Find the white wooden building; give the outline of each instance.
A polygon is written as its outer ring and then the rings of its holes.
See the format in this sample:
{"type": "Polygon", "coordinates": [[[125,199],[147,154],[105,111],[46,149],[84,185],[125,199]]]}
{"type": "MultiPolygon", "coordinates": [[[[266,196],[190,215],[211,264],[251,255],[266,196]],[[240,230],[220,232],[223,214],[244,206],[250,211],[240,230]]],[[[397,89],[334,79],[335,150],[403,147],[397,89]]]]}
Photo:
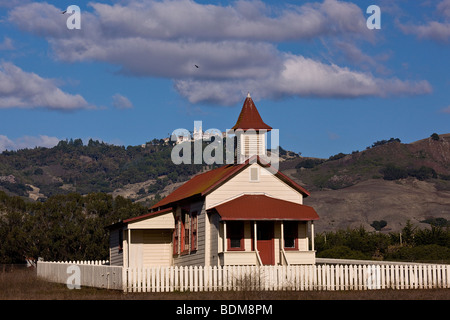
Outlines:
{"type": "Polygon", "coordinates": [[[266,135],[272,128],[263,122],[251,97],[247,96],[237,122],[233,128],[241,133],[237,135],[236,162],[195,176],[152,207],[146,215],[125,220],[108,227],[110,231],[110,263],[127,267],[189,265],[217,266],[232,265],[282,265],[315,264],[314,235],[314,223],[319,217],[313,208],[303,205],[303,198],[309,196],[309,192],[265,161],[266,135]]]}

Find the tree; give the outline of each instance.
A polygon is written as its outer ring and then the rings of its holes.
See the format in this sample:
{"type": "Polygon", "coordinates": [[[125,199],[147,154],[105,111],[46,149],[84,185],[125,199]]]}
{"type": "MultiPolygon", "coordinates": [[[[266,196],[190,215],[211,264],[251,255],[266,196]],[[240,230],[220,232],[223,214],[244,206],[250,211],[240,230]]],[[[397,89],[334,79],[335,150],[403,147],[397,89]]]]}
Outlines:
{"type": "Polygon", "coordinates": [[[379,220],[381,221],[373,221],[371,225],[376,231],[381,231],[381,229],[385,227],[387,224],[388,223],[384,220],[379,220]]]}
{"type": "Polygon", "coordinates": [[[430,137],[432,138],[432,140],[438,141],[440,138],[438,134],[437,133],[433,133],[430,137]]]}
{"type": "Polygon", "coordinates": [[[407,178],[408,176],[407,170],[396,166],[392,164],[388,164],[386,167],[381,170],[381,172],[383,175],[383,179],[386,180],[395,180],[407,178]]]}

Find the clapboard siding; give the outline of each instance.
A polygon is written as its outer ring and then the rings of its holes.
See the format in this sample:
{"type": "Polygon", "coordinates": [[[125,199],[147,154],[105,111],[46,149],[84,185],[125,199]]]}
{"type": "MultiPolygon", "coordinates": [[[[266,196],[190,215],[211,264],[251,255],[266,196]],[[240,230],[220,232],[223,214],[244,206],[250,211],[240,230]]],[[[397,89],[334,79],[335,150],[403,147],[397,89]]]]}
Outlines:
{"type": "MultiPolygon", "coordinates": [[[[198,225],[197,230],[197,250],[193,252],[189,251],[188,253],[182,254],[174,257],[173,262],[175,266],[205,265],[205,254],[206,234],[205,230],[206,216],[206,212],[204,206],[204,201],[200,201],[190,204],[188,209],[191,213],[195,211],[197,212],[197,221],[198,225]]],[[[182,211],[181,210],[177,210],[177,213],[182,211]]]]}
{"type": "Polygon", "coordinates": [[[110,265],[117,266],[123,266],[123,250],[120,250],[120,242],[119,233],[124,231],[121,230],[123,229],[115,229],[117,230],[112,230],[110,234],[110,265]]]}
{"type": "Polygon", "coordinates": [[[292,188],[278,178],[267,170],[256,163],[248,167],[221,186],[206,196],[206,209],[209,209],[220,203],[230,200],[244,194],[249,194],[253,193],[264,194],[283,200],[290,201],[295,203],[302,204],[303,200],[302,194],[292,188]],[[250,182],[250,168],[254,167],[259,167],[259,182],[250,182]]]}
{"type": "Polygon", "coordinates": [[[143,230],[143,266],[170,266],[172,263],[172,230],[162,229],[158,230],[152,229],[154,230],[143,230]]]}
{"type": "Polygon", "coordinates": [[[173,229],[175,225],[173,213],[169,212],[164,214],[160,214],[156,216],[145,219],[139,220],[135,222],[129,223],[128,227],[131,229],[173,229]]]}
{"type": "Polygon", "coordinates": [[[309,249],[308,236],[308,227],[307,222],[299,222],[298,225],[298,247],[299,251],[306,251],[309,249]]]}
{"type": "Polygon", "coordinates": [[[219,256],[218,254],[223,250],[219,249],[219,230],[220,226],[219,221],[220,221],[220,217],[217,213],[213,213],[209,215],[210,231],[210,265],[213,266],[217,266],[220,264],[219,260],[219,256]]]}

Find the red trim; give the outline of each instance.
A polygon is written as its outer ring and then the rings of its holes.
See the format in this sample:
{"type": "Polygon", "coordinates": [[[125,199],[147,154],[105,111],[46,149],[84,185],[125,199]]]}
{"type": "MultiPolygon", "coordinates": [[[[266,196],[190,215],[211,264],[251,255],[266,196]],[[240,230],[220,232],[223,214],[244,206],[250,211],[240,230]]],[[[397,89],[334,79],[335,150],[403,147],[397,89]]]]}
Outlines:
{"type": "Polygon", "coordinates": [[[197,246],[198,224],[198,220],[197,218],[198,216],[196,211],[194,211],[191,215],[191,251],[195,251],[197,250],[197,246]]]}
{"type": "MultiPolygon", "coordinates": [[[[230,223],[227,223],[227,250],[230,251],[245,251],[245,241],[244,236],[245,230],[245,226],[244,222],[234,222],[230,223]],[[233,223],[236,227],[238,225],[243,227],[239,230],[240,232],[240,247],[231,247],[230,231],[230,227],[232,227],[233,223]]],[[[237,231],[235,230],[234,230],[235,232],[237,231]]]]}
{"type": "Polygon", "coordinates": [[[230,237],[229,239],[228,237],[227,242],[227,251],[245,251],[244,240],[244,238],[241,238],[240,241],[240,246],[239,248],[235,247],[231,247],[230,237]]]}
{"type": "Polygon", "coordinates": [[[175,219],[175,228],[173,234],[173,255],[178,255],[178,250],[179,236],[178,232],[179,228],[179,219],[177,216],[175,219]]]}

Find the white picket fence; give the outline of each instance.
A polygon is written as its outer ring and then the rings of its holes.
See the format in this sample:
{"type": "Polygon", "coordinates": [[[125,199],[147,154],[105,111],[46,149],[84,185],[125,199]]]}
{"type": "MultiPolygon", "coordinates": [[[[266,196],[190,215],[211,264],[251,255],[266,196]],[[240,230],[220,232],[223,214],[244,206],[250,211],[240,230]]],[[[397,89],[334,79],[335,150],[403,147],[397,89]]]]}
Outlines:
{"type": "Polygon", "coordinates": [[[37,266],[37,275],[45,280],[67,284],[72,283],[76,275],[73,266],[78,266],[76,270],[79,274],[78,283],[82,286],[121,290],[125,292],[172,292],[177,291],[184,292],[245,290],[264,291],[290,290],[294,291],[313,290],[361,290],[384,289],[421,289],[450,288],[450,265],[436,264],[393,264],[373,265],[354,264],[309,265],[289,266],[206,266],[185,266],[130,268],[125,268],[118,266],[110,266],[103,262],[50,262],[38,261],[37,266]]]}
{"type": "Polygon", "coordinates": [[[300,291],[305,290],[353,290],[388,289],[417,289],[450,288],[450,265],[412,265],[319,265],[297,266],[244,266],[204,267],[200,266],[176,267],[124,268],[122,277],[123,283],[123,290],[127,292],[162,292],[185,291],[195,292],[200,291],[257,290],[267,291],[286,290],[300,291]]]}
{"type": "Polygon", "coordinates": [[[67,284],[69,288],[73,288],[77,285],[100,288],[122,290],[123,283],[122,278],[123,271],[121,266],[110,266],[107,261],[77,261],[55,262],[37,261],[37,276],[48,281],[67,284]]]}

